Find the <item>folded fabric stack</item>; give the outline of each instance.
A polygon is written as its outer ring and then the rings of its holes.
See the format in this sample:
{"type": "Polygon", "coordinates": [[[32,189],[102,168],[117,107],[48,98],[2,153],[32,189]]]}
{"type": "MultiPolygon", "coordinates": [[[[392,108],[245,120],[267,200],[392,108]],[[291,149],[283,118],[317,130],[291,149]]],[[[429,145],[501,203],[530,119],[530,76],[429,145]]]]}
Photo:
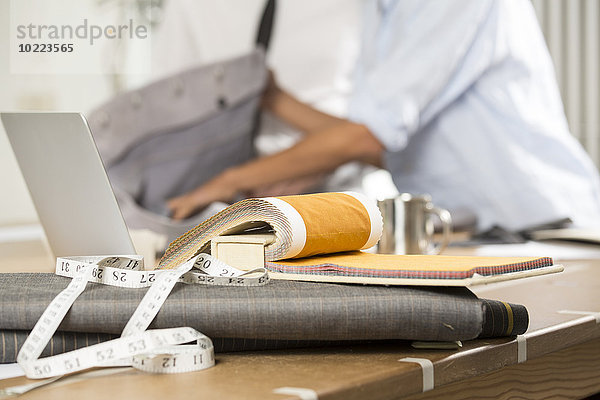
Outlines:
{"type": "MultiPolygon", "coordinates": [[[[488,300],[481,300],[466,288],[395,287],[282,281],[273,281],[263,287],[199,286],[178,284],[166,301],[150,328],[163,328],[189,326],[199,330],[213,339],[216,351],[254,350],[322,345],[352,341],[401,339],[408,340],[447,341],[466,340],[482,337],[522,334],[527,329],[528,317],[525,307],[488,300]]],[[[123,289],[89,282],[87,290],[74,303],[43,355],[53,355],[117,337],[148,289],[123,289]]],[[[0,361],[4,363],[15,361],[18,350],[46,307],[58,293],[68,285],[69,279],[51,274],[37,273],[0,274],[0,361]]]]}

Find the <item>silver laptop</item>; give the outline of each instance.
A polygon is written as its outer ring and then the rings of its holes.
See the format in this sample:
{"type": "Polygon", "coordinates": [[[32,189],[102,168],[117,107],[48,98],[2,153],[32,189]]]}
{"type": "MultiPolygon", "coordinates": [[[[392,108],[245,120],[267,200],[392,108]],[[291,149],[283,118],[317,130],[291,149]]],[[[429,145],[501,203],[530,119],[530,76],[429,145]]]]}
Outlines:
{"type": "Polygon", "coordinates": [[[80,113],[25,112],[21,113],[0,113],[1,119],[32,198],[52,252],[57,256],[135,254],[135,250],[85,118],[80,113]]]}

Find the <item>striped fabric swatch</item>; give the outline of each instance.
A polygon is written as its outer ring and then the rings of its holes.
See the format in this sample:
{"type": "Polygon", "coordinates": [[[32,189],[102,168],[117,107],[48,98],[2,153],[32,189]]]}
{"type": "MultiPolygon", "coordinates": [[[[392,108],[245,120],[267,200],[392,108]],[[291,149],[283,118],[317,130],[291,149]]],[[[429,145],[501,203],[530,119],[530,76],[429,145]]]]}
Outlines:
{"type": "Polygon", "coordinates": [[[419,279],[463,279],[472,277],[477,274],[483,276],[498,275],[551,266],[554,261],[548,257],[485,257],[406,255],[394,255],[374,254],[356,251],[352,252],[338,253],[295,260],[284,260],[273,262],[267,262],[266,266],[270,271],[283,273],[302,274],[335,275],[419,279]]]}

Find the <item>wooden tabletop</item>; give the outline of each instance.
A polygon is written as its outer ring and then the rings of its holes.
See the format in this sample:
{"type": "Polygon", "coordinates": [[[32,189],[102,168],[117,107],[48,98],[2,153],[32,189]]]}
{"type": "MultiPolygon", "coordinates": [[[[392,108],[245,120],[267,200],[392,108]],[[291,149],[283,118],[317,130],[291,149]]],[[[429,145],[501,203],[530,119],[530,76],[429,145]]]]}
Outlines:
{"type": "MultiPolygon", "coordinates": [[[[600,260],[562,261],[566,272],[473,288],[474,293],[482,297],[526,305],[530,314],[530,324],[527,333],[517,338],[465,341],[461,350],[414,350],[408,342],[306,349],[216,354],[217,366],[204,371],[172,375],[154,375],[138,372],[132,369],[100,370],[67,378],[63,382],[35,390],[21,397],[25,399],[61,399],[81,397],[88,399],[124,398],[135,399],[177,399],[181,398],[216,399],[242,398],[247,399],[344,399],[449,398],[509,398],[517,396],[524,398],[541,398],[546,397],[577,398],[600,392],[600,260]],[[407,357],[428,360],[433,364],[433,390],[423,392],[424,370],[415,362],[398,361],[407,357]]],[[[33,381],[21,377],[0,381],[0,389],[33,381]]],[[[453,250],[454,254],[458,252],[470,250],[453,250]]]]}

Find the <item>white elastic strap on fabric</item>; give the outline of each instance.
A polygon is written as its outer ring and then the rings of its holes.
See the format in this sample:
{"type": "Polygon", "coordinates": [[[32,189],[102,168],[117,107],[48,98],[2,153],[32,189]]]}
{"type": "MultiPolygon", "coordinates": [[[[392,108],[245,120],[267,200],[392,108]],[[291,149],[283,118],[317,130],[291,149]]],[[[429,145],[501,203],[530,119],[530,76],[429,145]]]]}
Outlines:
{"type": "Polygon", "coordinates": [[[517,343],[517,363],[522,363],[526,361],[527,361],[527,343],[526,336],[524,335],[517,335],[516,339],[517,343]]]}
{"type": "Polygon", "coordinates": [[[594,317],[596,321],[596,323],[600,323],[600,312],[588,311],[568,310],[560,310],[557,312],[561,314],[582,315],[588,315],[594,317]]]}
{"type": "Polygon", "coordinates": [[[353,197],[357,200],[362,203],[366,210],[370,219],[371,225],[371,230],[370,235],[366,243],[362,246],[361,250],[370,248],[374,246],[379,240],[382,234],[383,230],[383,220],[377,204],[373,201],[369,199],[364,195],[356,192],[346,191],[348,192],[341,192],[353,197]]]}
{"type": "Polygon", "coordinates": [[[272,391],[276,394],[289,395],[293,395],[298,396],[299,399],[304,400],[318,400],[318,396],[316,392],[311,389],[291,387],[280,387],[282,388],[277,388],[272,391]]]}
{"type": "Polygon", "coordinates": [[[272,197],[260,199],[272,204],[285,214],[290,224],[292,231],[292,239],[289,250],[279,258],[292,258],[299,254],[303,250],[306,243],[307,234],[304,220],[297,210],[288,203],[280,199],[272,197]]]}
{"type": "Polygon", "coordinates": [[[0,389],[0,399],[4,400],[18,396],[40,387],[48,385],[64,377],[62,376],[57,376],[55,377],[35,382],[14,387],[4,388],[6,389],[0,389]]]}
{"type": "Polygon", "coordinates": [[[397,361],[403,362],[416,363],[420,365],[422,370],[423,386],[423,392],[425,392],[434,389],[434,365],[430,360],[422,358],[418,358],[406,357],[397,361]]]}

